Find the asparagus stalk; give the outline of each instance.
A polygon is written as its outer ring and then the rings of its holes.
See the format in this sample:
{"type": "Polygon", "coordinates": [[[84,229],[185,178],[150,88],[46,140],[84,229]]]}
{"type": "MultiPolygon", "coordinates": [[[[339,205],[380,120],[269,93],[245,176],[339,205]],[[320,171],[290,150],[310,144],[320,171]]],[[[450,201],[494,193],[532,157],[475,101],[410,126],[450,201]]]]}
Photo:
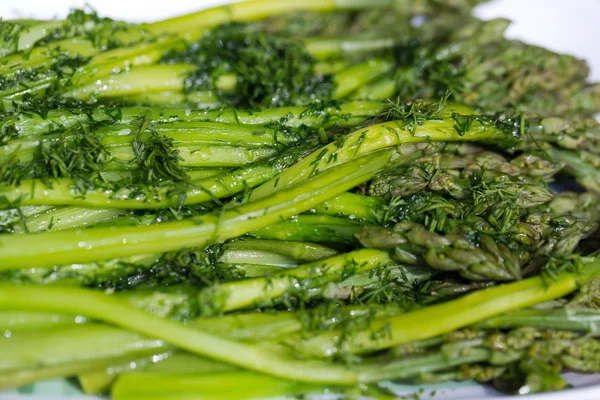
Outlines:
{"type": "Polygon", "coordinates": [[[306,384],[283,380],[259,374],[246,372],[222,372],[217,374],[197,375],[176,375],[170,376],[166,375],[125,375],[119,378],[112,391],[113,397],[117,400],[135,399],[141,397],[154,400],[161,400],[176,397],[182,399],[198,399],[215,400],[225,398],[234,399],[261,398],[284,395],[297,395],[313,392],[321,392],[326,388],[323,386],[306,384]]]}
{"type": "Polygon", "coordinates": [[[252,239],[239,239],[227,243],[224,248],[229,251],[236,250],[240,251],[249,250],[255,250],[268,251],[286,255],[296,260],[309,262],[333,256],[337,253],[335,250],[318,244],[305,242],[291,241],[268,240],[252,239]]]}
{"type": "Polygon", "coordinates": [[[38,331],[50,328],[82,324],[88,322],[86,318],[82,316],[69,315],[52,313],[16,311],[4,311],[0,313],[0,326],[4,331],[17,332],[23,332],[38,331]]]}
{"type": "Polygon", "coordinates": [[[120,301],[107,295],[81,289],[65,288],[14,286],[2,285],[0,292],[0,303],[5,307],[44,311],[58,311],[76,314],[80,313],[154,337],[165,339],[177,346],[197,354],[274,376],[304,382],[319,383],[354,384],[357,379],[356,374],[340,366],[315,362],[305,362],[287,358],[283,355],[261,349],[256,346],[239,343],[206,333],[189,329],[178,323],[157,318],[132,308],[120,301]]]}
{"type": "Polygon", "coordinates": [[[28,254],[23,255],[18,246],[10,242],[23,240],[21,235],[0,235],[0,264],[3,269],[50,266],[77,262],[82,263],[143,253],[168,251],[190,247],[196,247],[237,237],[250,231],[267,226],[281,219],[301,213],[328,199],[341,194],[353,187],[368,180],[385,169],[397,154],[394,150],[386,150],[366,155],[319,174],[301,184],[281,192],[270,198],[243,204],[218,214],[208,214],[201,217],[151,226],[116,228],[91,228],[86,230],[40,233],[36,235],[38,246],[30,246],[28,254]]]}
{"type": "Polygon", "coordinates": [[[338,255],[324,260],[302,265],[300,267],[288,270],[274,276],[221,284],[204,290],[200,295],[200,304],[209,312],[215,313],[225,312],[262,304],[266,304],[288,292],[293,294],[294,290],[305,290],[312,287],[317,287],[331,281],[341,280],[347,275],[366,271],[391,264],[392,262],[387,252],[364,249],[353,252],[338,255]]]}
{"type": "Polygon", "coordinates": [[[343,99],[363,85],[372,81],[392,70],[394,65],[392,61],[387,59],[373,59],[363,63],[359,64],[342,71],[334,76],[334,81],[336,85],[332,98],[338,100],[343,99]]]}
{"type": "Polygon", "coordinates": [[[529,327],[543,329],[570,330],[590,333],[594,335],[598,332],[599,327],[598,323],[599,315],[598,311],[593,309],[568,307],[563,309],[528,309],[518,310],[502,314],[484,321],[475,324],[475,328],[480,329],[509,329],[523,327],[529,327]]]}
{"type": "Polygon", "coordinates": [[[145,339],[137,334],[116,328],[93,324],[84,324],[47,331],[20,333],[14,333],[10,339],[2,341],[4,355],[2,365],[3,374],[24,370],[32,370],[36,368],[47,368],[92,360],[114,359],[126,355],[135,356],[151,355],[161,352],[168,347],[161,340],[145,339]]]}
{"type": "Polygon", "coordinates": [[[216,110],[196,109],[189,110],[185,109],[153,107],[122,107],[116,108],[101,106],[92,109],[91,113],[84,109],[52,109],[44,116],[21,113],[4,117],[1,124],[0,133],[16,135],[16,138],[35,137],[75,127],[79,124],[96,123],[131,124],[143,117],[148,122],[157,124],[183,122],[189,123],[198,122],[211,122],[245,126],[260,126],[276,124],[292,128],[303,126],[315,128],[330,128],[340,126],[355,126],[370,118],[379,116],[387,106],[380,102],[354,101],[335,105],[282,107],[250,112],[228,108],[216,110]]]}
{"type": "Polygon", "coordinates": [[[460,352],[451,356],[440,352],[429,355],[413,357],[394,362],[386,363],[375,363],[375,365],[371,365],[359,367],[361,381],[366,383],[373,382],[379,382],[394,379],[394,380],[401,379],[413,378],[419,375],[435,371],[444,370],[463,365],[486,361],[490,358],[491,353],[488,349],[472,348],[468,351],[460,352]]]}
{"type": "Polygon", "coordinates": [[[17,387],[35,382],[59,377],[70,376],[79,373],[83,373],[96,371],[100,368],[109,368],[117,364],[121,364],[125,363],[130,364],[133,362],[138,363],[151,362],[151,358],[137,358],[133,359],[129,356],[122,359],[109,359],[105,361],[95,361],[90,362],[86,361],[73,363],[54,367],[39,368],[30,370],[20,370],[3,374],[0,378],[0,388],[4,390],[17,387]]]}
{"type": "Polygon", "coordinates": [[[170,353],[164,353],[155,356],[151,363],[135,361],[135,365],[131,362],[111,365],[110,367],[78,375],[78,380],[83,390],[87,394],[103,394],[108,392],[116,379],[121,375],[130,374],[148,373],[157,376],[161,374],[203,374],[235,371],[237,368],[229,365],[196,356],[188,353],[180,352],[174,352],[170,353]]]}
{"type": "MultiPolygon", "coordinates": [[[[342,38],[327,38],[323,39],[315,38],[304,40],[307,52],[315,58],[319,60],[329,60],[341,57],[350,57],[363,56],[367,53],[375,53],[390,49],[397,45],[397,41],[390,37],[377,37],[373,38],[367,37],[346,37],[342,38]]],[[[385,97],[379,99],[384,101],[385,97]]]]}
{"type": "Polygon", "coordinates": [[[392,99],[397,90],[397,85],[394,79],[389,76],[383,76],[383,77],[362,86],[349,97],[354,100],[360,99],[361,100],[371,100],[371,101],[392,99]]]}
{"type": "Polygon", "coordinates": [[[301,241],[343,243],[354,243],[356,234],[360,233],[362,226],[359,224],[350,220],[332,217],[324,215],[301,215],[284,221],[276,223],[260,229],[250,232],[251,236],[264,239],[290,240],[301,241]]]}
{"type": "Polygon", "coordinates": [[[600,260],[597,256],[588,258],[578,272],[567,271],[560,273],[555,280],[548,281],[539,276],[474,292],[455,300],[413,311],[376,322],[368,329],[358,332],[340,346],[335,342],[336,332],[320,335],[295,344],[304,351],[314,355],[329,356],[340,352],[363,353],[387,348],[401,344],[432,337],[481,321],[506,312],[530,306],[564,296],[600,274],[600,260]],[[386,335],[373,335],[373,332],[386,332],[386,335]],[[432,321],[427,324],[422,321],[432,321]]]}
{"type": "Polygon", "coordinates": [[[188,186],[183,201],[180,195],[173,196],[168,186],[146,193],[143,185],[113,189],[101,187],[96,189],[86,190],[83,197],[75,181],[64,179],[53,180],[51,188],[37,180],[24,180],[17,186],[0,188],[1,195],[10,203],[17,203],[21,205],[70,205],[82,207],[101,207],[139,209],[172,207],[176,206],[209,202],[234,195],[261,184],[294,163],[301,157],[314,149],[318,144],[316,140],[310,140],[305,143],[285,151],[279,156],[271,160],[260,161],[231,171],[227,171],[204,178],[191,181],[188,186]]]}
{"type": "Polygon", "coordinates": [[[350,0],[329,0],[322,2],[314,0],[305,1],[295,0],[283,3],[273,0],[255,0],[247,2],[238,3],[217,7],[178,17],[156,22],[142,27],[152,32],[160,33],[165,32],[181,34],[191,40],[204,29],[231,21],[253,21],[265,18],[269,16],[282,14],[297,11],[309,11],[328,12],[336,10],[355,10],[376,7],[383,7],[391,4],[391,0],[377,0],[373,2],[350,0]]]}
{"type": "MultiPolygon", "coordinates": [[[[436,108],[435,119],[427,119],[422,114],[420,123],[414,124],[412,120],[394,121],[371,126],[367,128],[356,130],[345,137],[343,141],[333,142],[314,152],[280,174],[252,191],[250,198],[257,199],[267,196],[291,184],[299,182],[317,172],[325,170],[354,157],[376,150],[402,144],[415,143],[462,141],[477,141],[493,143],[505,142],[502,145],[509,145],[508,142],[515,140],[519,133],[487,123],[471,124],[467,130],[459,133],[455,128],[456,120],[449,118],[438,118],[440,110],[436,108]]],[[[442,112],[451,113],[451,108],[442,112]]]]}
{"type": "MultiPolygon", "coordinates": [[[[77,87],[65,93],[64,96],[86,101],[91,98],[100,99],[106,99],[156,93],[167,91],[176,93],[184,91],[186,78],[196,69],[193,65],[185,64],[167,64],[165,65],[152,65],[140,66],[120,74],[101,79],[83,86],[77,87]]],[[[336,84],[336,88],[332,96],[333,99],[342,99],[364,84],[391,70],[393,66],[393,61],[385,59],[374,59],[349,68],[334,75],[334,80],[336,84]]],[[[235,93],[238,78],[234,75],[221,75],[215,82],[216,90],[229,93],[235,93]]],[[[214,103],[219,101],[212,92],[192,94],[199,103],[214,103]]],[[[187,101],[193,98],[188,96],[187,101]]]]}
{"type": "Polygon", "coordinates": [[[385,221],[386,209],[386,204],[384,200],[377,197],[365,196],[348,192],[327,201],[314,208],[311,212],[338,217],[342,216],[351,220],[355,220],[367,222],[375,222],[379,223],[385,221]]]}
{"type": "Polygon", "coordinates": [[[117,218],[123,214],[122,210],[112,209],[86,209],[71,207],[64,207],[55,209],[33,216],[25,218],[25,224],[14,225],[12,229],[12,233],[24,233],[37,232],[47,230],[62,230],[86,226],[90,224],[94,224],[100,221],[107,221],[117,218]]]}

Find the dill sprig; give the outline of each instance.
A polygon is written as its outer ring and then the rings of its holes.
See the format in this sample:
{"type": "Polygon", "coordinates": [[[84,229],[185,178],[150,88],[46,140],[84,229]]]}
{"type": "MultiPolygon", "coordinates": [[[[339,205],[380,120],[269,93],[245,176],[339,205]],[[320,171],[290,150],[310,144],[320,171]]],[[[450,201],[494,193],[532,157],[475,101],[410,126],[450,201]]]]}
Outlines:
{"type": "Polygon", "coordinates": [[[446,108],[447,101],[452,92],[446,92],[438,102],[429,102],[421,101],[407,102],[402,102],[400,97],[397,97],[395,101],[388,100],[389,106],[387,110],[382,113],[385,120],[389,121],[393,120],[400,124],[402,128],[414,135],[418,126],[422,126],[426,121],[439,119],[446,108]]]}
{"type": "Polygon", "coordinates": [[[131,24],[105,17],[100,17],[96,11],[88,5],[84,8],[80,9],[72,9],[65,19],[63,24],[53,29],[42,39],[36,45],[43,45],[68,38],[81,37],[90,41],[97,50],[104,51],[124,46],[125,43],[119,38],[118,32],[124,32],[131,27],[131,24]]]}
{"type": "Polygon", "coordinates": [[[78,192],[83,193],[96,186],[101,186],[105,182],[102,175],[106,165],[111,159],[109,150],[103,144],[101,140],[88,125],[80,124],[65,132],[52,140],[43,140],[34,150],[31,160],[25,161],[19,161],[16,151],[0,162],[0,179],[4,184],[17,185],[24,179],[39,179],[45,184],[51,187],[53,181],[59,178],[70,178],[78,192]]]}
{"type": "Polygon", "coordinates": [[[164,63],[183,62],[195,65],[199,68],[185,79],[185,90],[189,92],[200,90],[216,90],[221,101],[245,108],[260,108],[282,106],[297,104],[305,104],[314,100],[330,98],[333,88],[331,78],[318,76],[314,72],[315,61],[299,42],[278,35],[255,30],[252,26],[235,23],[222,25],[205,34],[200,40],[191,44],[183,51],[177,50],[167,53],[163,59],[164,63]],[[216,82],[219,77],[232,72],[237,76],[236,89],[234,93],[228,93],[218,89],[216,82]]]}
{"type": "Polygon", "coordinates": [[[154,124],[149,124],[140,129],[133,140],[132,145],[135,157],[135,163],[139,169],[141,177],[141,182],[152,185],[156,185],[167,182],[180,183],[185,183],[189,182],[189,176],[178,163],[181,158],[174,144],[174,140],[165,136],[161,136],[154,128],[154,124]]]}

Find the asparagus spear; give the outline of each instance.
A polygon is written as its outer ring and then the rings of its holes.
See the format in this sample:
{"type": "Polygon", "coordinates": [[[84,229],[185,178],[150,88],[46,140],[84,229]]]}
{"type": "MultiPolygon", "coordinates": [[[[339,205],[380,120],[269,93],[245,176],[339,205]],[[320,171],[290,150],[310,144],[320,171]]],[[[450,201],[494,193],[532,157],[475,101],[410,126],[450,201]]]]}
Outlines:
{"type": "Polygon", "coordinates": [[[159,338],[167,338],[170,343],[198,354],[279,377],[306,382],[349,384],[356,382],[356,375],[342,367],[323,363],[297,361],[271,351],[267,351],[255,346],[238,343],[214,335],[187,329],[184,325],[150,316],[144,312],[136,310],[109,296],[80,289],[66,288],[11,287],[4,285],[0,291],[2,304],[6,307],[18,307],[22,309],[57,310],[75,312],[82,311],[86,314],[159,338]]]}
{"type": "Polygon", "coordinates": [[[288,270],[279,274],[272,276],[222,284],[206,289],[200,295],[200,301],[207,313],[216,313],[225,312],[260,304],[267,304],[272,300],[289,292],[293,295],[295,291],[301,291],[320,286],[331,281],[340,280],[349,275],[388,265],[392,262],[387,252],[369,250],[366,249],[339,255],[323,260],[303,265],[297,268],[288,270]]]}
{"type": "Polygon", "coordinates": [[[586,82],[589,69],[584,61],[571,56],[557,54],[542,48],[505,38],[504,33],[509,24],[504,18],[487,21],[459,17],[460,27],[452,24],[446,29],[442,26],[423,24],[420,37],[432,34],[434,41],[409,43],[400,54],[400,66],[404,66],[411,72],[400,87],[399,94],[404,98],[408,97],[425,98],[442,94],[447,90],[452,90],[454,98],[458,101],[493,111],[516,107],[525,112],[540,115],[561,115],[570,113],[587,114],[594,113],[597,108],[598,96],[597,86],[586,82]]]}
{"type": "Polygon", "coordinates": [[[200,11],[194,13],[149,24],[145,28],[152,32],[169,32],[187,34],[203,27],[210,27],[232,21],[249,21],[261,19],[269,16],[291,12],[299,10],[325,12],[340,9],[347,9],[352,10],[375,7],[383,7],[391,4],[390,0],[378,0],[371,2],[348,0],[329,0],[322,2],[311,0],[306,2],[302,1],[291,1],[284,4],[271,0],[255,0],[248,3],[222,6],[200,11]]]}
{"type": "Polygon", "coordinates": [[[480,321],[505,312],[529,306],[560,297],[575,290],[580,284],[587,282],[597,276],[598,257],[587,259],[578,272],[561,271],[556,280],[548,281],[539,276],[478,291],[467,295],[461,298],[407,313],[374,323],[370,328],[358,332],[338,346],[335,339],[336,333],[322,334],[298,343],[293,343],[297,348],[315,355],[330,356],[340,352],[363,353],[417,340],[428,338],[480,321]],[[373,332],[384,332],[385,334],[373,335],[373,332]],[[426,324],[415,321],[433,321],[426,324]]]}
{"type": "Polygon", "coordinates": [[[305,126],[318,129],[320,127],[329,128],[358,125],[370,118],[377,117],[386,109],[387,104],[379,102],[352,101],[336,104],[312,104],[304,106],[271,108],[271,109],[247,111],[224,107],[218,110],[195,109],[190,110],[174,108],[150,107],[121,107],[99,106],[89,110],[83,108],[53,109],[42,115],[27,113],[19,113],[5,116],[2,120],[1,134],[11,139],[41,136],[48,133],[60,132],[82,124],[132,124],[144,117],[147,122],[156,124],[182,122],[190,123],[197,122],[214,122],[255,127],[273,124],[291,128],[305,126]]]}
{"type": "Polygon", "coordinates": [[[186,398],[219,399],[225,396],[230,399],[260,398],[284,395],[298,395],[307,393],[324,391],[325,386],[311,385],[288,381],[254,373],[242,372],[224,372],[214,374],[200,375],[160,376],[148,375],[125,375],[119,378],[113,390],[114,399],[132,399],[141,397],[156,400],[163,399],[173,396],[184,399],[186,398]],[[160,388],[156,383],[157,378],[160,382],[160,388]],[[148,386],[146,382],[154,382],[148,386]]]}
{"type": "Polygon", "coordinates": [[[341,7],[337,2],[285,2],[256,0],[138,27],[85,15],[59,22],[19,21],[0,24],[0,93],[4,113],[0,118],[0,206],[0,231],[11,234],[0,236],[1,320],[10,327],[1,386],[79,372],[87,390],[107,389],[118,374],[131,373],[130,362],[145,366],[161,358],[140,376],[121,376],[115,395],[221,398],[233,379],[257,382],[256,395],[305,394],[313,390],[330,390],[350,397],[373,393],[370,385],[383,379],[402,379],[411,383],[475,379],[509,392],[541,391],[565,388],[561,370],[598,371],[594,305],[598,293],[595,280],[573,298],[564,296],[598,273],[596,254],[580,261],[578,254],[596,251],[594,242],[578,243],[596,229],[595,196],[598,166],[597,123],[585,116],[597,111],[597,86],[586,83],[587,68],[580,61],[502,38],[504,21],[480,22],[469,16],[472,0],[443,5],[427,3],[380,9],[390,2],[345,2],[342,8],[362,11],[321,14],[341,7]],[[590,193],[557,195],[546,186],[564,166],[590,193]],[[424,102],[383,104],[379,101],[400,93],[402,99],[442,96],[449,88],[462,104],[441,105],[424,102]],[[253,21],[288,10],[313,10],[310,14],[276,17],[250,25],[214,26],[226,21],[253,21]],[[279,314],[239,313],[238,308],[255,307],[298,310],[279,314]],[[197,321],[199,289],[204,311],[237,312],[197,321]],[[566,310],[528,306],[559,297],[566,310]],[[69,96],[75,94],[81,99],[115,101],[112,105],[91,106],[69,96]],[[118,292],[110,295],[74,288],[82,284],[118,292]],[[347,365],[314,361],[324,355],[350,361],[347,365]],[[241,159],[259,152],[268,159],[250,163],[241,159]],[[50,336],[54,346],[30,354],[50,336]],[[533,277],[506,286],[490,282],[533,277]],[[193,165],[242,165],[234,170],[193,165]],[[124,102],[155,104],[148,107],[121,107],[124,102]],[[24,280],[62,286],[23,286],[24,280]],[[201,148],[213,153],[209,158],[189,151],[201,148]],[[151,340],[162,345],[136,353],[151,340]],[[190,105],[222,108],[217,110],[184,109],[190,105]],[[88,337],[96,346],[78,351],[88,337]],[[183,350],[220,360],[209,362],[183,350]],[[98,324],[103,320],[133,331],[98,324]],[[331,242],[332,249],[306,241],[331,242]],[[91,97],[99,82],[108,86],[91,97]],[[426,16],[420,27],[411,17],[426,16]],[[338,102],[342,98],[378,100],[338,102]],[[367,25],[372,34],[357,36],[367,25]],[[422,42],[397,40],[417,36],[422,42]],[[384,250],[357,249],[359,244],[384,250]],[[250,108],[295,105],[261,110],[250,108]],[[190,370],[175,367],[189,362],[190,370]]]}
{"type": "Polygon", "coordinates": [[[598,204],[598,197],[593,193],[586,192],[582,193],[566,192],[562,192],[556,195],[548,206],[549,209],[559,215],[571,215],[591,221],[597,222],[600,217],[597,206],[598,204]]]}
{"type": "MultiPolygon", "coordinates": [[[[57,179],[49,189],[44,183],[37,180],[22,180],[19,186],[6,187],[2,197],[8,205],[15,204],[26,205],[30,204],[87,206],[94,207],[107,207],[136,209],[157,208],[207,202],[234,195],[266,181],[299,159],[317,146],[316,141],[310,140],[305,144],[292,148],[271,160],[257,162],[231,171],[225,171],[203,178],[190,181],[185,190],[173,190],[172,185],[164,185],[153,188],[143,184],[134,184],[123,187],[105,188],[101,185],[97,188],[81,187],[77,185],[77,181],[66,179],[57,179]],[[83,191],[84,197],[80,196],[83,191]]],[[[192,174],[181,171],[180,178],[184,180],[192,174]]],[[[146,166],[151,168],[153,163],[146,166]]],[[[163,164],[156,167],[163,168],[163,164]]]]}
{"type": "MultiPolygon", "coordinates": [[[[230,102],[238,106],[247,106],[237,98],[248,98],[251,92],[257,99],[248,105],[256,107],[261,105],[270,107],[302,103],[312,99],[342,99],[364,84],[391,70],[394,64],[386,59],[375,59],[343,70],[334,75],[335,88],[330,95],[325,88],[316,94],[309,95],[309,91],[319,86],[327,88],[326,81],[312,84],[305,82],[306,88],[293,87],[280,94],[269,87],[263,88],[259,86],[264,82],[261,76],[257,82],[243,80],[232,73],[215,79],[213,91],[201,91],[202,87],[196,85],[196,75],[207,74],[203,71],[197,71],[193,64],[177,64],[142,66],[120,74],[73,89],[65,93],[65,97],[86,101],[91,98],[100,99],[120,98],[126,100],[131,96],[143,94],[147,100],[141,103],[152,103],[150,94],[163,92],[176,93],[181,92],[185,93],[182,103],[215,108],[224,101],[230,102]],[[268,96],[283,99],[276,103],[262,104],[268,96]],[[293,98],[293,93],[299,98],[293,98]]],[[[179,102],[171,100],[169,104],[176,104],[179,102]]],[[[279,82],[279,86],[290,85],[279,82]]]]}
{"type": "MultiPolygon", "coordinates": [[[[52,67],[34,69],[27,89],[23,90],[16,85],[3,92],[3,99],[13,99],[21,97],[25,94],[50,92],[55,94],[64,92],[63,86],[69,83],[81,84],[106,77],[114,71],[124,69],[133,64],[150,64],[156,62],[164,52],[179,45],[180,39],[175,35],[163,35],[163,33],[188,34],[187,40],[196,39],[207,29],[229,20],[247,21],[295,9],[315,9],[319,11],[333,10],[339,7],[349,9],[364,8],[367,4],[342,4],[335,2],[326,5],[304,4],[287,4],[283,7],[255,0],[251,9],[244,5],[228,6],[226,13],[222,7],[203,11],[193,14],[144,26],[145,31],[128,27],[124,24],[106,23],[95,17],[94,23],[102,28],[90,36],[99,39],[99,51],[88,61],[75,52],[75,57],[69,59],[68,69],[64,68],[60,59],[54,61],[52,67]],[[137,44],[149,33],[157,39],[152,43],[137,44]],[[199,24],[193,29],[188,29],[190,24],[199,24]],[[108,46],[102,44],[102,40],[108,41],[108,46]],[[134,46],[126,47],[131,42],[134,46]],[[194,30],[194,35],[189,35],[194,30]]],[[[75,36],[86,34],[85,30],[91,26],[80,20],[74,19],[70,21],[51,22],[49,26],[66,24],[75,27],[75,36]],[[80,25],[83,32],[77,32],[80,25]]],[[[11,24],[6,26],[9,32],[7,37],[12,44],[17,42],[19,29],[11,30],[18,25],[11,24]]],[[[9,52],[14,51],[14,47],[11,43],[9,52]]],[[[390,2],[382,1],[379,7],[390,2]]],[[[39,32],[45,32],[41,25],[39,32]]],[[[24,39],[23,46],[28,42],[24,39]]]]}
{"type": "Polygon", "coordinates": [[[198,218],[151,226],[116,228],[93,228],[82,231],[37,233],[39,249],[30,248],[29,257],[23,257],[19,249],[10,244],[10,240],[16,240],[19,236],[4,235],[0,240],[2,265],[6,269],[23,267],[27,265],[39,267],[76,262],[94,261],[142,253],[172,250],[203,245],[228,239],[268,225],[280,219],[298,214],[369,179],[386,168],[395,155],[395,151],[385,150],[360,157],[320,174],[301,184],[279,193],[271,198],[243,204],[221,214],[208,214],[198,218]],[[43,236],[56,244],[49,248],[43,236]]]}
{"type": "Polygon", "coordinates": [[[443,102],[426,104],[398,105],[389,111],[390,118],[399,117],[397,120],[357,130],[346,136],[343,141],[333,142],[314,152],[292,167],[283,172],[273,179],[252,191],[250,199],[258,199],[273,193],[291,184],[299,182],[317,172],[329,168],[359,155],[380,149],[407,143],[416,143],[456,141],[478,141],[492,143],[496,141],[504,146],[512,146],[520,134],[510,122],[497,124],[490,120],[483,121],[479,124],[470,124],[463,129],[456,129],[456,116],[449,118],[453,113],[452,105],[446,109],[443,102]]]}

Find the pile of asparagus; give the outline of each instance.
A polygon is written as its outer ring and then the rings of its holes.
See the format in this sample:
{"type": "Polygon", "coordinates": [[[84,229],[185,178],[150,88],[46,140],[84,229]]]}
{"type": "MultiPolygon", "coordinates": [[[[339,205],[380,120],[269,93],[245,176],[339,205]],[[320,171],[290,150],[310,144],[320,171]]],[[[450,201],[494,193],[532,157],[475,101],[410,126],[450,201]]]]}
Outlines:
{"type": "Polygon", "coordinates": [[[600,219],[600,126],[592,116],[600,110],[600,86],[588,83],[586,62],[503,37],[506,20],[480,21],[470,15],[478,1],[312,0],[252,0],[139,26],[104,18],[89,10],[75,10],[63,21],[0,21],[0,327],[0,388],[11,388],[45,379],[75,376],[86,394],[110,393],[113,399],[242,399],[332,393],[341,398],[394,398],[385,382],[424,383],[476,380],[505,392],[525,394],[567,388],[562,371],[600,372],[600,254],[596,233],[600,219]]]}

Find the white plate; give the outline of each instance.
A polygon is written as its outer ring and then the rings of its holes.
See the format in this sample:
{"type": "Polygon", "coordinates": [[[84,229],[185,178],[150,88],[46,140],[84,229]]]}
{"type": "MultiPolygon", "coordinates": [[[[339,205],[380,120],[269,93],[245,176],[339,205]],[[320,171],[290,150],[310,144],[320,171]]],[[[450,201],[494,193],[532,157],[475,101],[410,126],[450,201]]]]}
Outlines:
{"type": "MultiPolygon", "coordinates": [[[[508,36],[546,47],[555,51],[572,54],[587,60],[591,68],[591,80],[600,81],[600,52],[597,43],[600,38],[600,0],[496,0],[476,8],[476,15],[484,19],[504,17],[514,21],[507,32],[508,36]]],[[[66,16],[70,7],[81,7],[88,3],[102,15],[133,21],[151,21],[231,2],[226,0],[171,0],[164,2],[140,0],[0,0],[0,18],[49,18],[66,16]]],[[[470,383],[448,384],[424,386],[420,399],[451,400],[477,400],[487,398],[507,400],[516,398],[501,395],[489,388],[470,383]]],[[[7,392],[0,395],[1,400],[56,400],[60,399],[79,400],[100,398],[80,395],[65,381],[55,380],[35,384],[24,390],[7,392]]],[[[574,388],[566,391],[526,396],[526,400],[600,400],[600,375],[583,375],[570,373],[564,375],[574,388]]],[[[393,386],[398,393],[406,395],[419,391],[419,386],[393,386]]]]}

